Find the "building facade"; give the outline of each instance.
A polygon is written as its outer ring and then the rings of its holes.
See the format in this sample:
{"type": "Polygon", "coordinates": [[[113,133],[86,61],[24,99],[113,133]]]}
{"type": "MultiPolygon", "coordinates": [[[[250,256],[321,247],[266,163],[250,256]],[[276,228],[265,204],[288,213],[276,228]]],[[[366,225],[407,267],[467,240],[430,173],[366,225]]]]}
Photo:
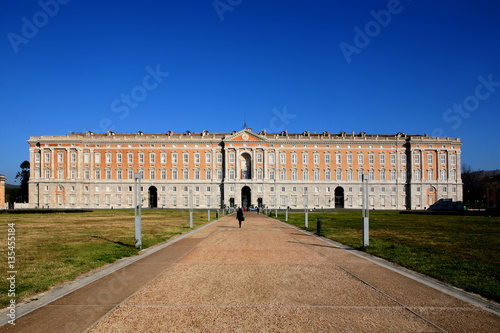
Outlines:
{"type": "Polygon", "coordinates": [[[494,175],[496,176],[492,176],[485,179],[486,191],[486,205],[488,209],[495,209],[499,210],[500,208],[500,176],[498,175],[494,175]]]}
{"type": "Polygon", "coordinates": [[[5,183],[6,179],[5,176],[0,174],[0,209],[7,209],[5,199],[5,183]]]}
{"type": "Polygon", "coordinates": [[[192,204],[194,208],[213,208],[254,205],[283,208],[304,209],[362,208],[362,174],[369,177],[369,204],[372,209],[425,209],[441,198],[462,201],[462,185],[460,167],[461,142],[458,138],[432,137],[400,133],[393,135],[346,134],[314,133],[267,133],[263,131],[255,133],[249,128],[229,133],[189,133],[119,134],[110,131],[106,134],[83,133],[58,136],[35,136],[29,138],[31,171],[30,180],[30,207],[73,208],[133,208],[134,175],[141,172],[143,207],[187,208],[192,204]]]}

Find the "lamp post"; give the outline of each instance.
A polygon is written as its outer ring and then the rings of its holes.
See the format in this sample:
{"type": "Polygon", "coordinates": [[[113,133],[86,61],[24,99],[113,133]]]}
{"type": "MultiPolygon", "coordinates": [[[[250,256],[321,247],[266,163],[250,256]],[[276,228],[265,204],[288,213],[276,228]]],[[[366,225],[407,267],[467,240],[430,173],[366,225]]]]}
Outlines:
{"type": "Polygon", "coordinates": [[[274,198],[275,214],[275,218],[277,218],[277,193],[276,180],[276,176],[277,176],[275,172],[274,185],[274,198]]]}
{"type": "Polygon", "coordinates": [[[191,189],[189,192],[189,206],[190,224],[190,228],[193,229],[193,192],[191,189]]]}
{"type": "Polygon", "coordinates": [[[305,217],[305,228],[308,228],[308,193],[307,188],[304,195],[304,199],[305,217]]]}
{"type": "Polygon", "coordinates": [[[135,191],[134,195],[135,217],[135,240],[136,244],[135,245],[137,249],[142,249],[141,223],[141,208],[142,204],[141,189],[141,185],[142,173],[135,173],[134,186],[135,191]]]}
{"type": "Polygon", "coordinates": [[[368,175],[363,174],[362,177],[363,186],[362,187],[363,191],[362,198],[363,198],[362,202],[363,206],[362,206],[363,228],[363,246],[365,247],[369,246],[369,207],[368,184],[368,175]]]}

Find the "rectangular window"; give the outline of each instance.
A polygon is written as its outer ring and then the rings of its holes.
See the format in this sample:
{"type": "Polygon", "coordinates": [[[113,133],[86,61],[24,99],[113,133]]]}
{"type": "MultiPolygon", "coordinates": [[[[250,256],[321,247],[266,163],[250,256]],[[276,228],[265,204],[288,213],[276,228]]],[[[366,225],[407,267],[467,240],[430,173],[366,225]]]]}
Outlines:
{"type": "Polygon", "coordinates": [[[109,164],[111,163],[111,153],[106,153],[105,157],[106,159],[106,163],[109,164]]]}
{"type": "Polygon", "coordinates": [[[269,162],[270,164],[274,164],[275,156],[274,152],[270,152],[269,155],[269,162]]]}
{"type": "Polygon", "coordinates": [[[455,165],[456,161],[456,156],[454,155],[450,155],[450,163],[451,165],[455,165]]]}
{"type": "Polygon", "coordinates": [[[280,153],[280,164],[285,164],[286,162],[286,154],[284,153],[280,153]]]}
{"type": "Polygon", "coordinates": [[[392,153],[391,155],[390,153],[390,161],[391,165],[397,164],[396,163],[396,155],[392,153]]]}
{"type": "Polygon", "coordinates": [[[173,164],[177,164],[178,162],[178,157],[177,153],[172,153],[172,162],[173,164]]]}
{"type": "Polygon", "coordinates": [[[350,154],[347,154],[347,163],[351,165],[353,163],[352,158],[352,154],[348,153],[350,154]]]}
{"type": "Polygon", "coordinates": [[[379,157],[379,161],[381,165],[384,165],[385,163],[385,154],[380,154],[379,157]]]}
{"type": "Polygon", "coordinates": [[[363,154],[358,154],[358,164],[363,164],[363,154]]]}
{"type": "Polygon", "coordinates": [[[166,179],[166,171],[167,170],[163,169],[161,171],[161,179],[164,180],[166,179]]]}
{"type": "Polygon", "coordinates": [[[95,163],[98,164],[101,162],[100,155],[99,151],[98,153],[97,151],[95,154],[95,163]]]}
{"type": "Polygon", "coordinates": [[[155,179],[155,170],[153,169],[151,170],[150,171],[150,179],[155,179]]]}
{"type": "Polygon", "coordinates": [[[58,153],[58,163],[63,163],[63,153],[58,153]]]}
{"type": "Polygon", "coordinates": [[[154,164],[155,162],[155,153],[150,153],[150,164],[154,164]]]}
{"type": "Polygon", "coordinates": [[[374,164],[374,154],[369,154],[369,164],[374,164]]]}
{"type": "Polygon", "coordinates": [[[234,163],[235,161],[235,154],[234,152],[230,152],[229,155],[229,163],[234,163]]]}
{"type": "Polygon", "coordinates": [[[328,153],[326,154],[325,155],[325,164],[330,164],[330,154],[328,153]]]}
{"type": "MultiPolygon", "coordinates": [[[[45,153],[45,158],[44,162],[46,163],[50,163],[50,153],[45,153]]],[[[88,161],[88,152],[87,155],[86,163],[90,163],[88,161]]]]}
{"type": "Polygon", "coordinates": [[[122,163],[122,153],[117,153],[116,158],[117,156],[117,163],[120,164],[122,163]]]}
{"type": "Polygon", "coordinates": [[[336,155],[336,164],[340,165],[341,163],[341,154],[339,153],[337,154],[336,155]]]}
{"type": "Polygon", "coordinates": [[[401,156],[401,164],[406,164],[406,156],[407,155],[403,154],[401,156]]]}
{"type": "Polygon", "coordinates": [[[291,156],[291,163],[293,164],[297,164],[297,155],[296,153],[292,153],[291,156]]]}
{"type": "Polygon", "coordinates": [[[308,154],[303,154],[302,157],[302,163],[304,164],[308,164],[308,154]]]}
{"type": "Polygon", "coordinates": [[[127,156],[128,164],[132,164],[133,162],[133,153],[128,153],[127,156]]]}
{"type": "Polygon", "coordinates": [[[189,154],[187,153],[183,153],[183,162],[184,164],[188,164],[189,162],[189,154]]]}
{"type": "Polygon", "coordinates": [[[38,162],[36,163],[40,162],[40,154],[36,152],[35,153],[35,162],[38,162]]]}
{"type": "Polygon", "coordinates": [[[199,164],[200,162],[200,155],[199,153],[195,153],[194,156],[194,162],[195,164],[199,164]]]}
{"type": "Polygon", "coordinates": [[[106,170],[106,179],[111,179],[111,170],[106,170]]]}
{"type": "MultiPolygon", "coordinates": [[[[76,154],[77,153],[73,152],[71,154],[71,163],[76,163],[76,154]]],[[[36,156],[38,156],[37,154],[36,156]]]]}
{"type": "Polygon", "coordinates": [[[218,164],[222,163],[222,154],[221,152],[217,152],[217,163],[220,163],[218,164]]]}
{"type": "Polygon", "coordinates": [[[257,163],[262,163],[262,156],[263,156],[261,152],[258,152],[257,155],[257,163]]]}
{"type": "Polygon", "coordinates": [[[211,153],[209,152],[208,151],[205,155],[205,162],[206,164],[210,164],[211,162],[211,153]]]}
{"type": "Polygon", "coordinates": [[[166,153],[164,152],[162,152],[160,156],[161,162],[163,164],[167,163],[166,162],[166,153]]]}
{"type": "Polygon", "coordinates": [[[142,164],[144,163],[144,153],[139,153],[139,163],[142,164]]]}
{"type": "Polygon", "coordinates": [[[432,154],[428,154],[427,157],[427,163],[428,165],[432,165],[433,163],[433,156],[432,154]]]}

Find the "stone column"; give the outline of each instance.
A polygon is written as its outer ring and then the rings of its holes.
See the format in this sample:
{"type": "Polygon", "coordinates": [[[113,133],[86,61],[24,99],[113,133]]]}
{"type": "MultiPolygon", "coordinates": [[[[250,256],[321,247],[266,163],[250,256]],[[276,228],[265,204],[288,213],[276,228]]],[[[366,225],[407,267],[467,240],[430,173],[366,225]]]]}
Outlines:
{"type": "Polygon", "coordinates": [[[229,173],[229,161],[228,157],[229,155],[227,147],[224,151],[225,155],[225,163],[224,165],[225,167],[223,171],[225,174],[225,179],[228,179],[229,173]]]}
{"type": "Polygon", "coordinates": [[[50,157],[51,161],[50,165],[51,171],[51,179],[55,179],[55,156],[56,154],[54,148],[49,148],[50,150],[50,157]]]}
{"type": "Polygon", "coordinates": [[[235,156],[236,170],[236,174],[235,179],[241,179],[240,174],[241,169],[240,164],[241,163],[240,158],[239,148],[238,148],[236,149],[235,150],[235,156]]]}
{"type": "Polygon", "coordinates": [[[69,179],[70,179],[71,175],[71,149],[67,147],[65,148],[66,152],[66,177],[64,178],[69,179]]]}
{"type": "Polygon", "coordinates": [[[265,148],[263,150],[263,160],[264,164],[263,175],[263,179],[265,182],[268,178],[267,179],[268,171],[268,150],[269,149],[265,148]]]}

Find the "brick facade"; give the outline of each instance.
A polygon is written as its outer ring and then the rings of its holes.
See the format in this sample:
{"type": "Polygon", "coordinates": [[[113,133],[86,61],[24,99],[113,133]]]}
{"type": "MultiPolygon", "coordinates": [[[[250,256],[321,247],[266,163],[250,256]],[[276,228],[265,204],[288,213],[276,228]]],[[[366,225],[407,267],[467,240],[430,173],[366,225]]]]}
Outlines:
{"type": "Polygon", "coordinates": [[[144,134],[92,133],[30,137],[30,207],[85,208],[133,208],[134,173],[143,173],[142,187],[143,207],[187,208],[191,199],[195,208],[254,205],[300,208],[361,208],[361,174],[369,174],[370,206],[377,209],[425,209],[441,198],[462,201],[462,185],[460,167],[461,141],[454,138],[399,134],[393,135],[373,135],[361,134],[299,133],[254,133],[249,128],[231,133],[178,133],[144,134]]]}

